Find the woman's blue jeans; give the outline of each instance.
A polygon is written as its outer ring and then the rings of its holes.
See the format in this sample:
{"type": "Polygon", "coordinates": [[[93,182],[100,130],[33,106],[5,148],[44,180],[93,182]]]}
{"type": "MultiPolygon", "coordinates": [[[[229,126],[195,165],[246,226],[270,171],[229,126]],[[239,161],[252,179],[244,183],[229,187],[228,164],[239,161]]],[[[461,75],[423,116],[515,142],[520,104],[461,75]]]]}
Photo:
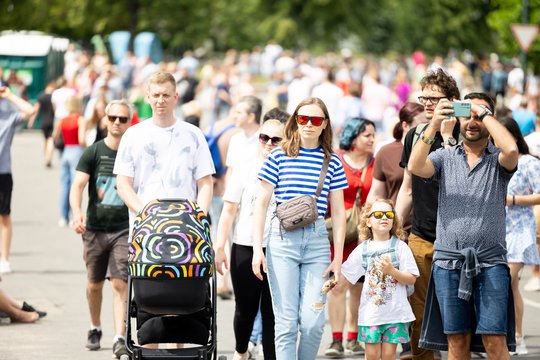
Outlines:
{"type": "Polygon", "coordinates": [[[316,358],[326,321],[325,314],[326,295],[321,295],[321,289],[327,278],[323,278],[323,273],[330,264],[330,246],[324,219],[319,219],[314,223],[303,228],[292,231],[280,230],[279,220],[275,217],[272,222],[271,234],[267,248],[267,257],[268,275],[275,318],[275,336],[276,356],[277,360],[312,360],[316,358]]]}

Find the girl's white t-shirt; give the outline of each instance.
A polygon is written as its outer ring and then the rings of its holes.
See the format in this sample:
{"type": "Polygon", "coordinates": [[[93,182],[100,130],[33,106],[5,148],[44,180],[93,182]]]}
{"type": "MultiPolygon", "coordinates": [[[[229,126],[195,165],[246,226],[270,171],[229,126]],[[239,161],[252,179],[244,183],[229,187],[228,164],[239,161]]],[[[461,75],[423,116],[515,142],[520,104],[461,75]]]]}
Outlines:
{"type": "MultiPolygon", "coordinates": [[[[361,276],[365,274],[365,281],[362,289],[358,320],[358,326],[371,326],[395,323],[406,323],[416,320],[407,298],[406,286],[397,282],[392,276],[384,275],[373,267],[373,261],[369,263],[366,272],[362,265],[362,255],[364,246],[358,245],[342,265],[341,273],[350,283],[355,284],[361,276]]],[[[418,277],[419,271],[412,252],[406,243],[398,240],[396,248],[400,271],[408,272],[418,277]]],[[[378,241],[369,241],[367,247],[369,252],[386,249],[390,246],[392,240],[378,241]]]]}

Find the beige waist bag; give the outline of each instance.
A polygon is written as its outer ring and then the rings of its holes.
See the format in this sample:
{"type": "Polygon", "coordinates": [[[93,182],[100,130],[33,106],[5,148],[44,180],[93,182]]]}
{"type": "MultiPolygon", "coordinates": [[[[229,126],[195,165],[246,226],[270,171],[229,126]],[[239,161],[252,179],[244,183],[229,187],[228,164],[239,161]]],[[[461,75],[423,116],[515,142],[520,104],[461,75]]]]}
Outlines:
{"type": "Polygon", "coordinates": [[[317,200],[321,193],[329,164],[329,161],[325,159],[321,171],[315,196],[311,195],[301,195],[286,201],[278,205],[276,209],[276,215],[280,221],[281,227],[287,231],[292,231],[306,226],[316,221],[318,217],[317,200]]]}

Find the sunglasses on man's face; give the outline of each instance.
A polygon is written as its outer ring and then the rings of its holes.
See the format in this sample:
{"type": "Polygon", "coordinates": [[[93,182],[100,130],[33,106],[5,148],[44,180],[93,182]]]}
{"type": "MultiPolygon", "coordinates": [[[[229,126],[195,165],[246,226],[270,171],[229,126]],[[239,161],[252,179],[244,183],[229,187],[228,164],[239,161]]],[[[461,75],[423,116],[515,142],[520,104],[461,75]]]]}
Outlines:
{"type": "Polygon", "coordinates": [[[395,217],[395,212],[393,211],[373,211],[369,216],[369,217],[373,217],[376,219],[382,219],[384,215],[387,219],[394,219],[395,217]]]}
{"type": "Polygon", "coordinates": [[[282,138],[280,137],[271,137],[265,134],[261,133],[259,135],[259,142],[266,145],[267,144],[270,139],[271,141],[271,145],[276,146],[282,141],[282,138]]]}
{"type": "Polygon", "coordinates": [[[120,123],[124,124],[128,122],[129,118],[125,116],[121,116],[107,115],[109,121],[113,123],[118,119],[120,122],[120,123]]]}
{"type": "Polygon", "coordinates": [[[306,125],[310,121],[313,126],[321,126],[326,118],[325,117],[317,116],[297,115],[296,116],[296,120],[299,125],[306,125]]]}

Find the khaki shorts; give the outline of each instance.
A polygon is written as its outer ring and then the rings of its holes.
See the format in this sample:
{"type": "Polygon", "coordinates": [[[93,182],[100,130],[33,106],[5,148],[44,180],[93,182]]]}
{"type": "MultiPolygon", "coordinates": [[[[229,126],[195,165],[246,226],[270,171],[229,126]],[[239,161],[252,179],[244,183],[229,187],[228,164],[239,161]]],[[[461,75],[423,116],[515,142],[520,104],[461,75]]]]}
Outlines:
{"type": "Polygon", "coordinates": [[[97,232],[87,231],[82,235],[83,243],[83,258],[86,264],[88,281],[92,283],[96,283],[104,281],[105,279],[116,278],[127,281],[128,273],[127,269],[128,261],[128,238],[129,230],[125,229],[117,232],[97,232]]]}

